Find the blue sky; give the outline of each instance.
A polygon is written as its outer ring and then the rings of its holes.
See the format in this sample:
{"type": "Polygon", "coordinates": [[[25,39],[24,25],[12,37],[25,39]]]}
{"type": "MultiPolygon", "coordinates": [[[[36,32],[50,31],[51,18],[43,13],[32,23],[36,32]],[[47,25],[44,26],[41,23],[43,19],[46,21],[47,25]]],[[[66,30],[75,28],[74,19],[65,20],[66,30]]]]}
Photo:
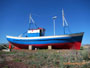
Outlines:
{"type": "Polygon", "coordinates": [[[39,27],[42,27],[46,29],[46,36],[48,35],[50,35],[48,36],[53,35],[53,22],[52,18],[53,16],[57,16],[56,23],[56,35],[58,35],[63,34],[62,19],[62,8],[64,9],[65,17],[69,25],[70,29],[72,33],[85,32],[83,39],[82,44],[90,44],[90,30],[89,32],[90,26],[90,0],[0,0],[0,43],[7,43],[8,41],[6,39],[6,35],[15,36],[17,36],[24,32],[28,29],[29,23],[29,14],[31,13],[34,20],[39,27]]]}

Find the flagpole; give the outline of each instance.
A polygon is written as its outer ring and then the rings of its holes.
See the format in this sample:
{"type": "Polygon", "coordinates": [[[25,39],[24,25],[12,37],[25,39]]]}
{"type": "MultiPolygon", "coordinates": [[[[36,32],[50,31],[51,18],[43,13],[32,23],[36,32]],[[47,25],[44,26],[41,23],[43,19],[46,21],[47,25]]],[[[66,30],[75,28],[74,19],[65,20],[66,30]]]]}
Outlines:
{"type": "Polygon", "coordinates": [[[54,37],[56,35],[55,32],[55,20],[57,17],[58,16],[54,16],[53,19],[53,23],[54,33],[54,37]]]}

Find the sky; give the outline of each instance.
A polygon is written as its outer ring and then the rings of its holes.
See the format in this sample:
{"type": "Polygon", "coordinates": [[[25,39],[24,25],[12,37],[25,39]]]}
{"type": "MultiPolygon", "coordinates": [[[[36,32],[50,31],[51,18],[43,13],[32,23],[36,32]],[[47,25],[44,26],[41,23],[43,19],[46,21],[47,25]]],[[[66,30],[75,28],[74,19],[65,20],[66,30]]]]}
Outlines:
{"type": "Polygon", "coordinates": [[[45,33],[46,36],[50,36],[53,35],[53,21],[52,17],[55,16],[57,16],[56,20],[55,24],[56,22],[56,35],[61,35],[63,34],[62,17],[62,7],[64,10],[65,17],[69,25],[69,30],[70,28],[71,33],[75,33],[84,32],[84,34],[82,44],[90,44],[90,29],[89,31],[90,27],[90,0],[0,0],[0,43],[6,43],[8,42],[6,38],[6,35],[13,36],[18,36],[26,31],[27,31],[27,30],[29,26],[29,16],[30,12],[32,14],[32,18],[33,18],[35,22],[38,26],[39,27],[45,28],[46,32],[45,33]]]}

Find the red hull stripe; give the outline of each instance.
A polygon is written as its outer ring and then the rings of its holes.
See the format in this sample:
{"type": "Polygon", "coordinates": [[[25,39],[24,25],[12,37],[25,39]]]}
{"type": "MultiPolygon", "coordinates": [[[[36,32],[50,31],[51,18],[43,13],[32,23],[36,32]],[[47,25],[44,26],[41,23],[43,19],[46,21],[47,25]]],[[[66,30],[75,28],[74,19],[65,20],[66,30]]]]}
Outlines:
{"type": "MultiPolygon", "coordinates": [[[[64,49],[74,49],[79,50],[81,45],[81,41],[77,41],[79,42],[75,42],[65,43],[61,43],[49,44],[38,44],[32,45],[33,47],[40,48],[48,48],[48,45],[51,45],[53,47],[51,48],[64,49]]],[[[28,49],[28,47],[29,45],[20,44],[12,43],[15,47],[15,49],[28,49]]]]}

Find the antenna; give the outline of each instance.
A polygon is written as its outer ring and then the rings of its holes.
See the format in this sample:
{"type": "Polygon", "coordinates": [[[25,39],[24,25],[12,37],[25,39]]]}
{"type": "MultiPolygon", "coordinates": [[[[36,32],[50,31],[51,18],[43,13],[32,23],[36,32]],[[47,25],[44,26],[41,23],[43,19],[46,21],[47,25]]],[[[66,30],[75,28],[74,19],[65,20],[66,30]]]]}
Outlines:
{"type": "Polygon", "coordinates": [[[54,37],[55,35],[55,19],[58,17],[56,16],[53,17],[53,21],[54,33],[54,37]]]}

